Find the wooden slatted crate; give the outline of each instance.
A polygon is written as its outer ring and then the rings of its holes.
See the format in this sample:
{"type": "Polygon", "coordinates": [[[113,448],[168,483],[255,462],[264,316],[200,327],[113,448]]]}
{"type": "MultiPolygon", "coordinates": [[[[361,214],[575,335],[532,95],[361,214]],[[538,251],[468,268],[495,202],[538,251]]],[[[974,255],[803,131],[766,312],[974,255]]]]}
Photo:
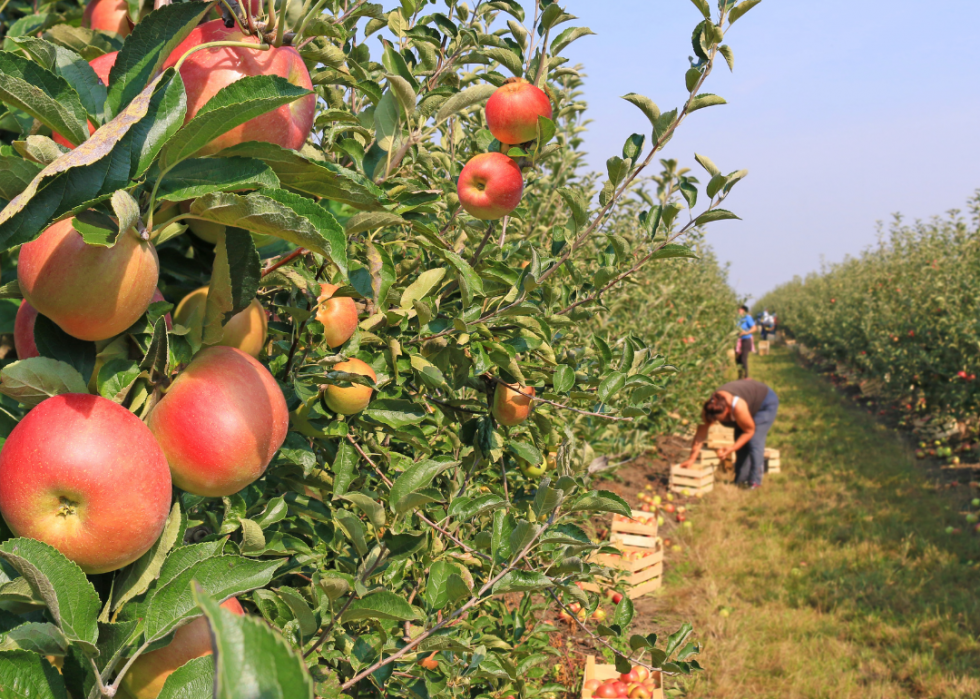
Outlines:
{"type": "Polygon", "coordinates": [[[761,356],[770,355],[770,341],[766,340],[761,340],[758,344],[758,354],[761,356]]]}
{"type": "Polygon", "coordinates": [[[781,471],[780,451],[776,449],[766,448],[764,453],[765,471],[767,473],[780,473],[781,471]]]}
{"type": "Polygon", "coordinates": [[[613,535],[610,540],[615,541],[615,534],[626,534],[639,535],[647,537],[657,537],[658,533],[657,516],[654,512],[645,512],[634,509],[632,519],[621,515],[613,515],[613,520],[610,530],[613,535]]]}
{"type": "Polygon", "coordinates": [[[713,488],[715,467],[711,464],[700,468],[684,468],[678,465],[672,465],[670,473],[670,491],[693,494],[711,492],[713,488]]]}
{"type": "MultiPolygon", "coordinates": [[[[628,597],[635,599],[662,587],[664,553],[661,539],[657,538],[649,541],[653,546],[640,547],[620,542],[613,543],[622,552],[617,555],[596,553],[591,556],[590,562],[613,569],[619,572],[616,579],[610,579],[602,586],[584,582],[582,588],[593,592],[600,593],[620,580],[626,584],[628,597]]],[[[636,535],[621,535],[634,541],[644,537],[636,535]]]]}
{"type": "MultiPolygon", "coordinates": [[[[585,689],[584,685],[591,680],[599,680],[600,682],[617,678],[620,674],[613,664],[597,663],[595,656],[587,656],[583,681],[583,687],[581,695],[581,699],[592,699],[593,695],[592,692],[585,689]]],[[[652,699],[664,699],[662,673],[656,671],[653,675],[658,686],[653,693],[652,699]]]]}
{"type": "Polygon", "coordinates": [[[712,450],[725,446],[731,446],[735,441],[735,437],[734,428],[726,427],[720,424],[716,423],[710,426],[706,442],[706,446],[712,450]]]}

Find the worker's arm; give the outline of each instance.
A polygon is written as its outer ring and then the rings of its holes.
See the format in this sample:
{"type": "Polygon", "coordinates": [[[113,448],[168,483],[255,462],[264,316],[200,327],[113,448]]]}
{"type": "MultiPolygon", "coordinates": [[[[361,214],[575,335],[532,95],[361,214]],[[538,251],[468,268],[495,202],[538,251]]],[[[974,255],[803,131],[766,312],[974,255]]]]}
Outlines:
{"type": "Polygon", "coordinates": [[[734,444],[728,447],[722,447],[717,450],[717,455],[720,460],[725,460],[729,454],[737,451],[747,444],[751,440],[755,433],[756,427],[755,422],[745,402],[740,400],[734,409],[734,419],[741,432],[741,434],[734,444]]]}
{"type": "Polygon", "coordinates": [[[679,465],[684,468],[691,468],[698,457],[708,434],[709,426],[705,420],[697,428],[693,441],[689,458],[679,465]]]}

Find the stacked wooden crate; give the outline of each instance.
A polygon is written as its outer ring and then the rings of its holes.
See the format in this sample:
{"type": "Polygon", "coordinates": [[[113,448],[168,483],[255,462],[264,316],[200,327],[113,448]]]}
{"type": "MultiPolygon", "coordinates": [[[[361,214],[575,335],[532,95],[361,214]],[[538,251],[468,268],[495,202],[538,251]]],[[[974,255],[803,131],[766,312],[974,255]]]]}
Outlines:
{"type": "Polygon", "coordinates": [[[689,495],[695,495],[707,493],[713,491],[714,475],[718,457],[715,457],[715,464],[703,464],[688,468],[677,465],[672,465],[670,470],[669,487],[671,491],[689,495]]]}
{"type": "MultiPolygon", "coordinates": [[[[593,680],[597,680],[603,682],[619,678],[620,674],[614,664],[597,663],[595,656],[587,656],[583,681],[583,687],[581,695],[581,699],[591,699],[595,696],[593,692],[585,688],[586,684],[593,680]]],[[[662,673],[656,670],[652,675],[657,686],[653,691],[650,699],[664,699],[662,673]]]]}
{"type": "MultiPolygon", "coordinates": [[[[596,553],[590,558],[590,562],[607,567],[619,572],[617,578],[622,580],[627,586],[627,593],[631,599],[639,597],[661,587],[663,572],[663,546],[658,534],[656,514],[636,511],[631,518],[614,514],[609,542],[619,550],[619,554],[608,554],[596,553]]],[[[595,592],[601,592],[603,588],[612,586],[619,580],[611,578],[602,588],[592,584],[584,584],[582,588],[595,592]]]]}
{"type": "Polygon", "coordinates": [[[764,452],[765,473],[781,473],[780,451],[776,449],[766,448],[764,452]]]}
{"type": "Polygon", "coordinates": [[[761,340],[758,344],[758,354],[761,356],[770,355],[770,341],[766,340],[761,340]]]}

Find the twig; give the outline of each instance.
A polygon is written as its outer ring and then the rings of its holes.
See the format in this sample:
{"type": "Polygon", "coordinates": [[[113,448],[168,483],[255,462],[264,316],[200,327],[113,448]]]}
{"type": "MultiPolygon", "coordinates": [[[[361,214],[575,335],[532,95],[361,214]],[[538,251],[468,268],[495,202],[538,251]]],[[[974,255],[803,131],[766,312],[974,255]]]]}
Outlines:
{"type": "Polygon", "coordinates": [[[494,226],[494,222],[490,221],[486,232],[469,263],[471,267],[475,267],[481,255],[493,232],[494,226]]]}

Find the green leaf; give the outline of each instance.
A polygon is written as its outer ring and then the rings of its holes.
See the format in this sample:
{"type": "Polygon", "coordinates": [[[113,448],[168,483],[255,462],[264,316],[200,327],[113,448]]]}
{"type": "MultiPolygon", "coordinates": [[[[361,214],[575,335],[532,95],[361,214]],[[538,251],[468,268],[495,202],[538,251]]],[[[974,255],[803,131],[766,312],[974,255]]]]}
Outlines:
{"type": "Polygon", "coordinates": [[[69,364],[46,357],[35,357],[9,364],[0,371],[0,392],[28,407],[32,407],[52,396],[68,393],[87,393],[86,382],[78,371],[69,364]]]}
{"type": "Polygon", "coordinates": [[[298,592],[291,588],[287,587],[283,587],[278,590],[279,595],[289,608],[300,627],[300,632],[303,637],[308,637],[313,635],[319,627],[316,621],[315,615],[307,602],[298,592]]]}
{"type": "Polygon", "coordinates": [[[209,194],[195,200],[190,207],[190,213],[206,220],[280,238],[328,258],[338,267],[345,277],[348,272],[348,264],[345,235],[333,215],[323,206],[309,199],[281,189],[265,189],[244,196],[226,192],[209,194]]]}
{"type": "Polygon", "coordinates": [[[270,560],[256,560],[230,555],[213,555],[202,560],[194,560],[197,554],[208,552],[204,549],[188,553],[184,550],[193,547],[182,547],[175,550],[165,561],[155,588],[151,592],[144,620],[145,637],[147,641],[155,641],[165,636],[187,619],[197,615],[190,587],[191,580],[195,580],[211,594],[221,600],[268,585],[277,569],[282,565],[284,561],[270,560]]]}
{"type": "Polygon", "coordinates": [[[470,498],[465,496],[457,498],[452,502],[447,512],[447,516],[464,522],[468,522],[485,513],[498,508],[506,504],[506,501],[500,496],[491,493],[474,498],[470,498]]]}
{"type": "Polygon", "coordinates": [[[435,290],[445,276],[446,272],[446,268],[433,268],[422,272],[414,282],[408,286],[402,294],[399,305],[402,309],[412,309],[414,302],[425,298],[435,290]]]}
{"type": "Polygon", "coordinates": [[[638,107],[650,121],[656,130],[658,120],[661,115],[659,107],[649,98],[636,93],[630,93],[622,97],[622,98],[638,107]]]}
{"type": "Polygon", "coordinates": [[[634,618],[634,605],[628,595],[624,595],[616,607],[611,624],[617,625],[622,629],[626,629],[634,618]]]}
{"type": "Polygon", "coordinates": [[[356,515],[346,510],[335,510],[333,513],[333,521],[345,534],[352,543],[360,556],[365,556],[368,551],[364,526],[356,515]]]}
{"type": "MultiPolygon", "coordinates": [[[[255,158],[261,160],[271,167],[279,179],[282,187],[316,197],[344,203],[360,210],[379,210],[387,200],[385,193],[370,180],[359,173],[330,162],[308,158],[295,151],[270,143],[260,142],[246,142],[221,151],[220,156],[239,156],[255,158]]],[[[315,151],[309,151],[311,157],[323,156],[315,151]]]]}
{"type": "Polygon", "coordinates": [[[0,198],[11,200],[23,191],[42,169],[43,165],[12,154],[12,149],[5,149],[11,153],[0,151],[0,198]]]}
{"type": "Polygon", "coordinates": [[[195,584],[193,592],[194,603],[207,619],[210,628],[214,658],[214,699],[241,699],[265,697],[280,697],[292,699],[314,699],[313,684],[302,658],[280,635],[260,619],[238,615],[221,608],[218,601],[210,596],[203,585],[195,584]]]}
{"type": "Polygon", "coordinates": [[[403,514],[414,508],[413,495],[418,491],[429,486],[436,477],[447,469],[459,465],[459,461],[445,461],[425,460],[414,464],[397,478],[391,488],[389,496],[389,505],[395,514],[403,514]]]}
{"type": "Polygon", "coordinates": [[[581,229],[588,222],[588,203],[579,191],[563,187],[558,189],[559,194],[568,206],[571,211],[573,219],[577,228],[581,229]]]}
{"type": "Polygon", "coordinates": [[[345,494],[349,485],[355,476],[358,456],[353,446],[346,440],[341,440],[337,447],[337,453],[332,465],[332,471],[334,475],[333,490],[333,496],[338,497],[345,494]]]}
{"type": "Polygon", "coordinates": [[[147,351],[139,365],[139,369],[160,375],[167,375],[170,355],[169,340],[165,317],[160,317],[156,321],[147,351]]]}
{"type": "Polygon", "coordinates": [[[167,144],[160,153],[160,168],[166,170],[205,147],[215,138],[255,117],[313,93],[308,90],[294,85],[284,78],[272,75],[246,76],[218,91],[176,135],[167,144]]]}
{"type": "Polygon", "coordinates": [[[108,115],[116,115],[123,111],[149,84],[175,49],[190,33],[211,8],[210,3],[199,4],[177,3],[164,6],[150,13],[137,24],[120,51],[110,73],[107,105],[108,115]]]}
{"type": "Polygon", "coordinates": [[[366,619],[404,621],[410,621],[418,619],[418,614],[403,597],[387,590],[381,590],[363,598],[354,601],[341,618],[341,623],[366,619]]]}
{"type": "Polygon", "coordinates": [[[556,56],[571,43],[579,38],[586,36],[595,34],[592,30],[586,27],[576,27],[566,29],[559,34],[551,43],[550,52],[552,56],[556,56]]]}
{"type": "Polygon", "coordinates": [[[611,491],[599,490],[593,490],[584,494],[571,503],[564,511],[569,512],[583,511],[594,512],[610,512],[630,517],[632,513],[631,509],[625,500],[611,491]]]}
{"type": "Polygon", "coordinates": [[[214,691],[215,661],[212,655],[194,658],[171,673],[166,679],[156,699],[213,699],[214,691]]]}
{"type": "Polygon", "coordinates": [[[722,54],[726,61],[730,71],[734,71],[734,58],[733,51],[730,46],[726,45],[721,45],[718,50],[722,54]]]}
{"type": "Polygon", "coordinates": [[[374,211],[356,214],[347,221],[344,227],[346,235],[350,237],[359,233],[370,231],[390,226],[397,226],[404,225],[408,222],[399,215],[385,211],[374,211]]]}
{"type": "Polygon", "coordinates": [[[369,521],[377,528],[384,527],[386,520],[386,515],[384,506],[365,494],[361,493],[347,493],[338,497],[354,504],[367,516],[369,521]]]}
{"type": "Polygon", "coordinates": [[[132,599],[146,592],[155,579],[156,580],[169,553],[177,543],[186,525],[186,518],[181,509],[179,499],[174,502],[162,534],[149,550],[136,561],[125,568],[117,574],[113,587],[113,596],[111,608],[114,612],[132,599]]]}
{"type": "Polygon", "coordinates": [[[95,589],[78,566],[52,547],[34,539],[16,538],[0,544],[0,557],[25,578],[36,595],[43,599],[52,618],[70,642],[77,643],[86,655],[95,655],[98,636],[97,620],[100,610],[100,601],[95,589]]]}
{"type": "Polygon", "coordinates": [[[100,368],[96,382],[99,395],[120,404],[124,401],[135,382],[142,373],[138,365],[134,360],[116,358],[107,362],[100,368]]]}
{"type": "Polygon", "coordinates": [[[63,46],[30,36],[24,36],[13,39],[14,43],[45,68],[64,78],[76,91],[86,112],[98,122],[102,122],[107,92],[106,88],[86,59],[74,51],[63,46]]]}
{"type": "Polygon", "coordinates": [[[395,95],[400,105],[404,111],[406,118],[410,118],[415,113],[417,96],[415,90],[409,81],[398,75],[390,75],[385,75],[391,90],[395,95]]]}
{"type": "Polygon", "coordinates": [[[49,128],[60,133],[73,143],[79,144],[88,139],[87,114],[78,94],[65,79],[23,56],[5,51],[0,51],[0,101],[28,113],[49,128]]]}
{"type": "Polygon", "coordinates": [[[44,622],[29,622],[18,625],[5,633],[0,633],[0,653],[15,650],[27,650],[41,655],[64,656],[70,644],[58,627],[52,624],[44,622]]]}
{"type": "Polygon", "coordinates": [[[507,449],[520,458],[532,465],[537,465],[542,463],[543,459],[541,452],[534,446],[530,444],[513,440],[507,441],[507,449]]]}
{"type": "Polygon", "coordinates": [[[215,247],[216,253],[207,295],[202,340],[205,345],[219,344],[222,340],[224,327],[232,318],[250,305],[255,297],[261,277],[261,263],[251,235],[237,228],[227,227],[215,247]]]}
{"type": "Polygon", "coordinates": [[[626,378],[625,374],[617,371],[613,371],[600,382],[597,392],[599,399],[603,402],[607,402],[621,390],[625,386],[626,378]]]}
{"type": "Polygon", "coordinates": [[[445,561],[436,561],[430,567],[425,589],[424,598],[431,610],[442,610],[449,601],[448,586],[449,577],[454,574],[459,574],[459,569],[455,564],[445,561]]]}
{"type": "Polygon", "coordinates": [[[711,18],[710,8],[706,0],[692,0],[693,3],[702,14],[706,20],[711,18]]]}
{"type": "Polygon", "coordinates": [[[713,94],[703,93],[691,99],[690,105],[688,109],[688,113],[692,113],[697,110],[712,106],[727,104],[727,102],[721,97],[713,94]]]}
{"type": "Polygon", "coordinates": [[[520,57],[513,51],[507,48],[487,47],[481,47],[480,52],[492,60],[497,62],[505,67],[516,77],[521,77],[523,74],[523,65],[520,57]]]}
{"type": "Polygon", "coordinates": [[[394,429],[399,430],[409,425],[420,423],[426,418],[426,412],[418,405],[409,401],[393,399],[375,399],[362,414],[366,417],[386,425],[394,429]]]}
{"type": "Polygon", "coordinates": [[[497,89],[493,84],[480,84],[466,89],[452,96],[443,103],[436,115],[435,120],[437,124],[445,120],[470,106],[485,102],[497,89]]]}
{"type": "Polygon", "coordinates": [[[685,258],[699,259],[699,257],[695,252],[683,245],[670,243],[671,244],[665,244],[651,255],[650,260],[662,259],[685,258]]]}
{"type": "Polygon", "coordinates": [[[212,157],[191,159],[180,162],[164,176],[157,193],[158,200],[178,202],[196,198],[213,192],[234,191],[269,188],[278,189],[281,183],[270,166],[256,158],[234,157],[224,158],[212,157]]]}
{"type": "Polygon", "coordinates": [[[523,520],[517,522],[509,538],[509,543],[512,557],[520,555],[531,542],[534,541],[541,529],[539,525],[523,520]]]}
{"type": "Polygon", "coordinates": [[[546,589],[554,586],[553,581],[542,573],[519,570],[511,570],[500,579],[493,587],[493,595],[514,592],[528,592],[546,589]]]}
{"type": "Polygon", "coordinates": [[[697,188],[689,182],[683,181],[679,186],[679,188],[683,197],[687,203],[689,209],[693,209],[696,204],[698,193],[697,188]]]}
{"type": "Polygon", "coordinates": [[[66,699],[67,695],[63,678],[57,669],[40,655],[24,650],[0,652],[0,695],[5,699],[66,699]]]}
{"type": "Polygon", "coordinates": [[[735,6],[730,12],[728,16],[730,25],[732,24],[746,14],[750,10],[761,2],[761,0],[744,0],[744,1],[735,6]]]}
{"type": "Polygon", "coordinates": [[[483,280],[470,265],[466,260],[456,253],[450,250],[438,250],[439,254],[451,264],[457,270],[457,279],[459,283],[464,307],[469,306],[475,297],[484,296],[483,280]]]}
{"type": "Polygon", "coordinates": [[[711,159],[706,156],[700,155],[696,153],[695,156],[695,160],[713,177],[720,174],[720,170],[711,159]]]}
{"type": "Polygon", "coordinates": [[[574,369],[567,365],[562,364],[557,367],[552,378],[552,384],[553,390],[557,393],[566,393],[574,387],[576,381],[574,369]]]}
{"type": "Polygon", "coordinates": [[[730,211],[722,209],[713,209],[703,213],[695,219],[695,225],[700,226],[710,222],[735,219],[738,220],[742,220],[740,218],[730,211]]]}

